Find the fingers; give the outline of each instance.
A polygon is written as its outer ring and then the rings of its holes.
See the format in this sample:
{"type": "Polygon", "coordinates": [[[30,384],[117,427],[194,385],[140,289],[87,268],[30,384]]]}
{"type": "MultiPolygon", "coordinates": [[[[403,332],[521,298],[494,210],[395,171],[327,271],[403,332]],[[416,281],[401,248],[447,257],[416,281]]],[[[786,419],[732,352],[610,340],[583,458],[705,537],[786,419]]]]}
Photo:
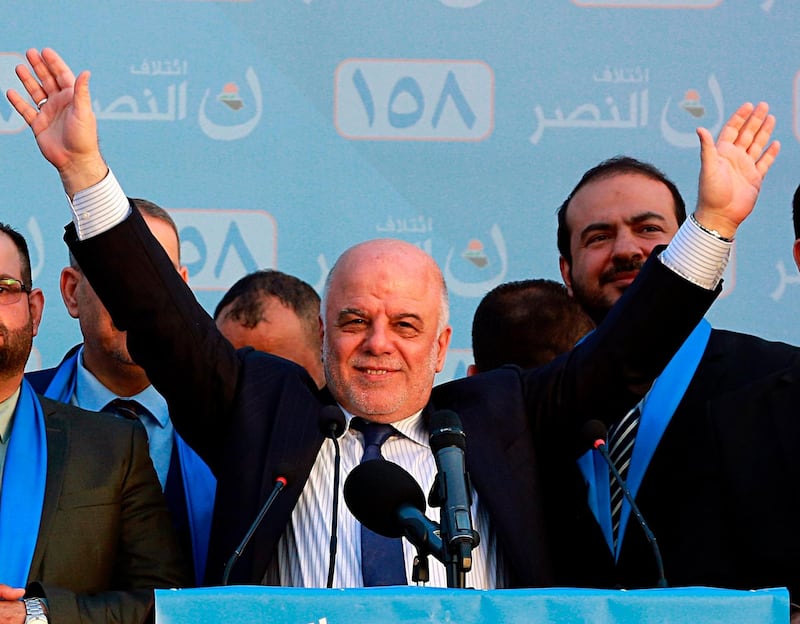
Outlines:
{"type": "Polygon", "coordinates": [[[745,118],[744,114],[751,105],[743,105],[734,116],[735,120],[731,127],[738,127],[736,135],[731,142],[736,146],[745,150],[754,163],[757,170],[762,178],[770,168],[780,150],[780,143],[776,141],[769,143],[776,124],[774,115],[769,114],[769,105],[765,102],[759,102],[745,118]]]}
{"type": "Polygon", "coordinates": [[[72,87],[75,82],[75,77],[71,69],[55,50],[48,48],[42,50],[41,56],[46,62],[51,74],[54,78],[58,88],[63,89],[72,87]]]}
{"type": "Polygon", "coordinates": [[[25,588],[14,588],[9,586],[5,584],[0,584],[0,600],[19,600],[24,596],[25,592],[25,588]]]}
{"type": "Polygon", "coordinates": [[[79,117],[84,119],[92,114],[91,98],[89,88],[90,71],[82,71],[74,82],[74,95],[73,104],[79,117]]]}
{"type": "Polygon", "coordinates": [[[31,73],[29,68],[24,65],[17,65],[15,69],[16,74],[29,96],[34,102],[38,102],[47,97],[47,94],[37,79],[31,73]]]}
{"type": "Polygon", "coordinates": [[[11,89],[7,91],[6,95],[9,101],[15,109],[23,118],[29,126],[32,124],[38,113],[38,110],[33,106],[15,90],[11,89]]]}
{"type": "Polygon", "coordinates": [[[754,110],[752,103],[748,102],[742,104],[726,123],[720,132],[717,143],[735,143],[741,129],[747,122],[754,110]]]}
{"type": "Polygon", "coordinates": [[[757,169],[763,178],[774,162],[780,150],[781,146],[779,141],[773,141],[755,163],[757,169]]]}
{"type": "Polygon", "coordinates": [[[26,57],[37,78],[32,77],[26,67],[24,72],[21,72],[19,66],[17,73],[26,89],[34,102],[38,102],[52,94],[58,91],[58,84],[48,65],[37,49],[29,49],[26,53],[26,57]],[[27,75],[23,79],[23,73],[27,75]]]}
{"type": "Polygon", "coordinates": [[[757,150],[757,154],[759,154],[768,140],[775,123],[774,117],[768,114],[769,107],[765,102],[761,102],[755,108],[745,121],[739,130],[736,138],[734,144],[745,149],[749,153],[753,150],[757,150]],[[756,143],[756,137],[761,137],[762,141],[760,144],[756,143]]]}
{"type": "Polygon", "coordinates": [[[701,128],[697,128],[697,135],[700,140],[701,154],[701,166],[703,170],[711,171],[715,163],[716,155],[716,147],[711,133],[705,128],[699,127],[701,128]]]}
{"type": "Polygon", "coordinates": [[[730,143],[745,150],[754,160],[758,159],[770,139],[775,126],[775,119],[773,115],[769,115],[769,105],[765,102],[761,102],[755,107],[749,102],[742,105],[732,116],[725,125],[718,138],[717,144],[730,143]]]}

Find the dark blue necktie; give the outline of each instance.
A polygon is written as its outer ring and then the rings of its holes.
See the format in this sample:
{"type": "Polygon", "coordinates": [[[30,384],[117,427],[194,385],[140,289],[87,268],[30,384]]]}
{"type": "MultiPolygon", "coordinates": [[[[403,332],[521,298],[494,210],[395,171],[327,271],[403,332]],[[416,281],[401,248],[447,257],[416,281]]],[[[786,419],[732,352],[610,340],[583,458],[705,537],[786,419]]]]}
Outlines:
{"type": "Polygon", "coordinates": [[[121,417],[132,420],[139,420],[147,412],[141,404],[134,400],[116,398],[107,404],[102,411],[109,412],[121,417]]]}
{"type": "MultiPolygon", "coordinates": [[[[376,586],[406,585],[407,581],[404,562],[402,543],[401,538],[387,538],[374,532],[361,525],[361,558],[363,582],[365,587],[376,586]]],[[[361,462],[377,459],[384,459],[380,450],[383,443],[390,437],[399,433],[390,425],[369,422],[359,419],[353,419],[352,426],[362,433],[364,440],[364,451],[361,462]]]]}

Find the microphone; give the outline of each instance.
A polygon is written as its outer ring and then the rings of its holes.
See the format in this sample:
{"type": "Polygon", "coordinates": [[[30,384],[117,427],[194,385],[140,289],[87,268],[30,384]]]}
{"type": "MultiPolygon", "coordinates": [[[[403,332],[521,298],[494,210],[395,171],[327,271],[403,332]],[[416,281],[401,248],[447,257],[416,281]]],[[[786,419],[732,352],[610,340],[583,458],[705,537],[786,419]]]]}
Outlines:
{"type": "Polygon", "coordinates": [[[282,463],[278,468],[273,488],[241,542],[229,559],[225,567],[221,582],[221,586],[226,586],[231,572],[234,566],[241,556],[244,550],[255,532],[260,525],[267,512],[274,502],[277,497],[293,476],[291,466],[282,463]]]}
{"type": "Polygon", "coordinates": [[[440,522],[442,539],[446,553],[446,564],[449,587],[465,588],[465,575],[472,567],[472,549],[479,543],[479,537],[473,529],[471,514],[471,489],[465,465],[465,437],[460,419],[456,413],[450,410],[442,410],[434,413],[430,421],[430,445],[435,457],[438,473],[429,498],[429,503],[433,506],[441,506],[440,522]]]}
{"type": "Polygon", "coordinates": [[[658,572],[657,587],[664,588],[668,587],[665,575],[661,553],[655,536],[647,524],[627,485],[609,456],[606,444],[607,430],[604,424],[598,420],[589,420],[582,426],[582,433],[592,448],[598,451],[608,466],[613,477],[619,486],[652,549],[658,572]]]}
{"type": "Polygon", "coordinates": [[[417,549],[420,555],[433,554],[439,561],[443,561],[443,548],[438,526],[423,514],[426,508],[424,494],[415,479],[399,465],[383,459],[373,459],[357,465],[346,478],[344,486],[344,495],[347,506],[359,522],[374,532],[389,538],[406,537],[417,549]]]}
{"type": "Polygon", "coordinates": [[[345,416],[337,405],[327,405],[322,408],[318,422],[320,430],[326,437],[332,440],[334,447],[334,471],[331,531],[329,550],[329,564],[327,580],[327,587],[332,589],[338,541],[337,537],[338,527],[338,511],[341,455],[338,439],[345,431],[345,416]]]}
{"type": "Polygon", "coordinates": [[[336,405],[325,405],[320,412],[318,423],[320,429],[325,436],[335,440],[339,438],[344,433],[346,422],[345,417],[340,408],[336,405]]]}

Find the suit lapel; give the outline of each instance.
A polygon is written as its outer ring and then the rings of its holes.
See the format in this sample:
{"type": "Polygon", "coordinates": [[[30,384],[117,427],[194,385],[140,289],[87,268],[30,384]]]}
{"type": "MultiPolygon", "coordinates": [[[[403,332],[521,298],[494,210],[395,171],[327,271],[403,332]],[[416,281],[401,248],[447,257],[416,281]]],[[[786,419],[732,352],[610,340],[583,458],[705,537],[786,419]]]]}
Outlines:
{"type": "Polygon", "coordinates": [[[41,569],[54,517],[58,509],[66,466],[66,461],[69,438],[69,419],[61,416],[56,410],[54,405],[48,401],[42,401],[46,425],[47,451],[47,473],[42,513],[38,537],[29,575],[29,579],[42,578],[41,569]]]}
{"type": "MultiPolygon", "coordinates": [[[[269,461],[265,462],[259,498],[259,509],[274,489],[276,477],[281,474],[287,477],[287,486],[275,500],[269,512],[270,518],[264,522],[254,536],[251,548],[251,578],[257,582],[263,578],[278,542],[290,520],[291,514],[301,494],[324,440],[318,425],[320,410],[325,405],[335,403],[325,389],[321,400],[305,401],[291,409],[276,410],[279,419],[276,423],[273,435],[269,442],[267,454],[269,461]]],[[[242,569],[248,569],[245,564],[242,569]]]]}
{"type": "Polygon", "coordinates": [[[513,430],[518,421],[510,420],[503,424],[495,421],[481,409],[472,409],[464,403],[460,413],[466,437],[466,462],[471,481],[478,495],[481,507],[488,510],[493,530],[498,540],[498,546],[510,575],[507,580],[511,586],[542,586],[552,582],[547,543],[544,539],[545,530],[540,501],[541,487],[531,433],[527,428],[514,434],[513,430]],[[529,536],[522,540],[518,538],[522,535],[529,536]],[[500,430],[507,435],[497,435],[500,430]]]}

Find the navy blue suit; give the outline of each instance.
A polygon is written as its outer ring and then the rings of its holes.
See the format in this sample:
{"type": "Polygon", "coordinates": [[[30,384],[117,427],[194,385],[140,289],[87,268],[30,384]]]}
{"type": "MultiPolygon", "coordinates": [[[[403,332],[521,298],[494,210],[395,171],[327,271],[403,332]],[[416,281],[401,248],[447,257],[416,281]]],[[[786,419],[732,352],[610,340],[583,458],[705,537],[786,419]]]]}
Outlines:
{"type": "MultiPolygon", "coordinates": [[[[800,590],[800,430],[796,411],[800,402],[800,348],[725,330],[713,330],[697,369],[650,462],[637,495],[637,502],[660,547],[667,581],[672,586],[702,585],[744,589],[787,585],[795,597],[800,590]]],[[[654,587],[658,577],[653,551],[640,527],[630,521],[616,565],[587,503],[586,487],[575,465],[566,454],[552,448],[540,450],[550,454],[547,490],[551,496],[561,496],[562,505],[548,507],[548,523],[556,558],[556,582],[561,585],[596,587],[654,587]]]]}

